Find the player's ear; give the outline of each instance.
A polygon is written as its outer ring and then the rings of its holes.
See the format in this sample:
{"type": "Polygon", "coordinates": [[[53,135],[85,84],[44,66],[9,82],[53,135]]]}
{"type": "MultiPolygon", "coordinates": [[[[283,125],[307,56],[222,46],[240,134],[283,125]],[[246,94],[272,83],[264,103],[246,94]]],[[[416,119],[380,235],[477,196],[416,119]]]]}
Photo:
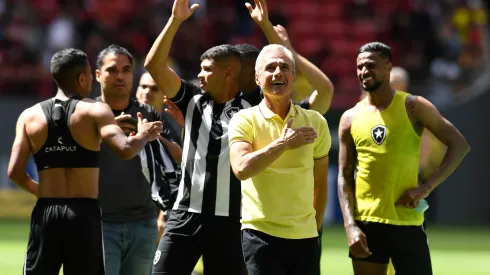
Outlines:
{"type": "Polygon", "coordinates": [[[97,82],[100,82],[100,75],[101,73],[99,69],[97,69],[95,70],[96,78],[97,82]]]}
{"type": "Polygon", "coordinates": [[[260,84],[260,80],[259,75],[256,71],[255,76],[255,80],[256,84],[260,87],[261,85],[260,84]]]}
{"type": "Polygon", "coordinates": [[[387,66],[387,70],[390,75],[392,68],[392,63],[390,62],[388,62],[387,66]]]}
{"type": "Polygon", "coordinates": [[[84,73],[80,73],[78,76],[78,84],[82,87],[84,87],[85,82],[87,81],[86,79],[86,75],[84,73]]]}

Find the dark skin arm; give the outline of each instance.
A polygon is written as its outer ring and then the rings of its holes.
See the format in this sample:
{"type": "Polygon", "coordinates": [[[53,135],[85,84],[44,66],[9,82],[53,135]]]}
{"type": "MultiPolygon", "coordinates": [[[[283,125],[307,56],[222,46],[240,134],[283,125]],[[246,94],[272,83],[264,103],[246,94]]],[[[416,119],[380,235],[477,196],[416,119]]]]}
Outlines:
{"type": "Polygon", "coordinates": [[[434,105],[422,97],[418,96],[413,98],[413,107],[411,111],[416,120],[420,125],[428,130],[440,141],[447,146],[447,151],[441,164],[432,175],[416,188],[410,189],[405,192],[397,203],[405,205],[411,200],[413,205],[417,205],[420,200],[425,198],[449,176],[453,173],[470,150],[470,146],[463,136],[455,126],[441,115],[434,105]]]}
{"type": "Polygon", "coordinates": [[[356,163],[356,151],[354,142],[351,133],[352,115],[352,111],[348,110],[342,116],[339,127],[339,164],[338,187],[338,193],[339,201],[344,220],[344,225],[346,232],[351,253],[356,257],[360,258],[364,258],[370,255],[371,253],[368,248],[365,234],[362,232],[356,224],[354,218],[354,209],[355,199],[354,188],[355,184],[354,175],[354,171],[356,163]]]}

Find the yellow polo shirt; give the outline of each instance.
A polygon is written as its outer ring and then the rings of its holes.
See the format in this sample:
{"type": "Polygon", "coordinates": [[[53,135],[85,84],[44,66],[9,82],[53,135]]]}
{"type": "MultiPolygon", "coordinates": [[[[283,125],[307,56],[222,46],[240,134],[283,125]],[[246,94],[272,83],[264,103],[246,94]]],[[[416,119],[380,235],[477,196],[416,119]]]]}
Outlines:
{"type": "Polygon", "coordinates": [[[273,113],[262,101],[258,106],[242,110],[234,115],[230,122],[228,134],[229,135],[230,145],[238,141],[244,141],[252,145],[254,151],[265,147],[281,136],[284,126],[289,119],[293,118],[292,128],[307,126],[313,127],[317,131],[318,137],[315,142],[295,149],[285,151],[281,156],[268,167],[258,174],[242,182],[242,229],[253,229],[277,237],[291,239],[304,239],[318,236],[313,202],[314,180],[313,168],[315,159],[327,157],[331,146],[331,138],[327,122],[324,117],[315,111],[303,109],[297,105],[291,104],[289,112],[286,118],[282,120],[279,115],[273,113]]]}

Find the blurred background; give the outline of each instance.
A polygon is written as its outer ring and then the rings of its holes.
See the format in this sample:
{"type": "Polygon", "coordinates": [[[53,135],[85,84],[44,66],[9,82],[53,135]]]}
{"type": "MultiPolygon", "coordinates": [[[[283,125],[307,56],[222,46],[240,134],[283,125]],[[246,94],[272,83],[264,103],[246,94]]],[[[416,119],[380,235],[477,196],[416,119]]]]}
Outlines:
{"type": "MultiPolygon", "coordinates": [[[[332,107],[326,115],[333,139],[329,173],[330,197],[325,221],[323,273],[336,275],[351,274],[345,237],[341,226],[342,220],[336,196],[337,154],[337,127],[341,114],[360,100],[361,90],[356,75],[355,61],[358,47],[368,42],[380,41],[392,46],[393,64],[404,68],[409,72],[410,82],[408,92],[427,97],[465,136],[473,149],[458,170],[429,197],[430,208],[427,212],[428,234],[433,254],[435,274],[490,274],[490,180],[488,176],[490,149],[490,127],[488,121],[490,98],[488,8],[489,0],[267,0],[271,23],[283,25],[287,29],[294,48],[323,70],[333,82],[335,91],[332,107]]],[[[52,56],[58,50],[69,47],[80,48],[88,54],[93,68],[99,51],[111,44],[118,44],[126,47],[135,57],[135,88],[140,75],[144,72],[143,64],[146,54],[171,14],[173,0],[0,0],[0,113],[3,131],[0,137],[0,275],[20,274],[29,230],[29,216],[36,199],[12,185],[7,176],[7,168],[18,115],[26,108],[55,94],[55,84],[49,72],[49,63],[52,56]]],[[[210,47],[225,43],[235,44],[248,43],[261,47],[267,44],[264,36],[251,19],[244,5],[245,0],[189,0],[190,4],[199,3],[200,7],[192,17],[182,25],[174,41],[170,64],[183,79],[195,80],[199,71],[199,55],[210,47]]],[[[428,146],[424,146],[422,154],[426,159],[439,159],[445,148],[429,136],[428,146]]],[[[299,75],[294,95],[295,99],[302,99],[311,92],[311,88],[299,75]]],[[[26,171],[36,179],[36,168],[31,160],[26,171]]],[[[100,95],[99,87],[94,79],[92,97],[100,95]]],[[[421,161],[429,166],[431,161],[421,161]]]]}

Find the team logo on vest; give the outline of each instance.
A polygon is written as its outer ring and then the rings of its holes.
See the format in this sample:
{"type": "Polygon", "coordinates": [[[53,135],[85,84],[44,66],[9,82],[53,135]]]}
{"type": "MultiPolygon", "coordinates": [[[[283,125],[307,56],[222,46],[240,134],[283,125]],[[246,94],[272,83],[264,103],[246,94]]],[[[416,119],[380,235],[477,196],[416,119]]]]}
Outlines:
{"type": "Polygon", "coordinates": [[[386,137],[386,127],[382,125],[377,125],[371,129],[371,135],[373,140],[379,145],[381,145],[384,141],[386,137]]]}
{"type": "Polygon", "coordinates": [[[235,113],[239,112],[239,108],[237,107],[231,107],[225,110],[224,111],[225,115],[228,119],[229,121],[235,113]]]}

